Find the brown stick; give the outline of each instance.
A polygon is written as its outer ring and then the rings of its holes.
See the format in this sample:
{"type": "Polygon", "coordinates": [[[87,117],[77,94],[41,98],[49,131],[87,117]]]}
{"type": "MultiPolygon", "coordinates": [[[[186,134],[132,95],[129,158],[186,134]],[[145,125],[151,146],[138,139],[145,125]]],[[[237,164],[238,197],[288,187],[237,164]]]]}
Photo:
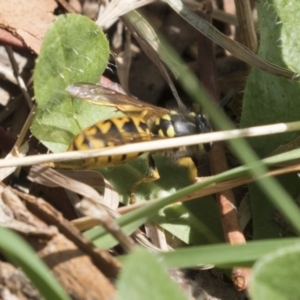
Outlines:
{"type": "MultiPolygon", "coordinates": [[[[234,196],[232,190],[227,190],[216,194],[217,201],[220,213],[224,233],[226,241],[232,244],[244,244],[246,241],[239,223],[234,196]]],[[[200,33],[197,31],[198,47],[199,75],[201,80],[211,97],[218,102],[220,101],[219,96],[219,92],[217,86],[217,79],[213,43],[200,33]]],[[[214,144],[209,154],[210,165],[212,174],[218,174],[228,170],[224,144],[219,142],[214,144]]],[[[249,269],[238,268],[235,271],[233,276],[235,285],[238,290],[243,290],[247,288],[249,269]]],[[[211,16],[212,8],[210,0],[202,2],[202,10],[197,10],[197,14],[206,20],[211,22],[212,20],[211,16]]]]}

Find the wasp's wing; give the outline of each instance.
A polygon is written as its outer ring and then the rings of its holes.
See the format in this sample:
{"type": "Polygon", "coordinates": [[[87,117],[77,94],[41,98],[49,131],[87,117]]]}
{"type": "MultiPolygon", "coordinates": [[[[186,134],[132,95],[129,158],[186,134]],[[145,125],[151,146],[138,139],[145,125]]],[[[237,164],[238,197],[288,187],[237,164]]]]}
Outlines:
{"type": "Polygon", "coordinates": [[[132,96],[121,93],[108,88],[100,84],[99,85],[87,83],[75,83],[68,86],[66,90],[71,96],[76,98],[80,98],[97,105],[101,105],[115,107],[120,110],[126,112],[138,112],[147,111],[151,114],[164,114],[168,112],[166,109],[157,107],[142,101],[132,96]]]}
{"type": "Polygon", "coordinates": [[[68,151],[82,150],[93,149],[99,149],[107,147],[111,147],[129,144],[142,142],[156,140],[160,140],[164,138],[151,133],[143,132],[144,133],[139,132],[133,133],[135,132],[117,132],[108,134],[102,133],[100,131],[93,135],[84,134],[82,131],[73,141],[69,147],[68,151]]]}
{"type": "MultiPolygon", "coordinates": [[[[105,146],[118,146],[127,144],[136,143],[155,140],[160,140],[165,138],[159,136],[155,136],[151,133],[145,133],[147,132],[141,133],[121,132],[120,133],[110,134],[107,137],[105,134],[100,137],[104,142],[105,140],[105,146]]],[[[92,137],[95,141],[99,141],[99,136],[95,136],[93,137],[92,137]]],[[[97,148],[99,147],[95,147],[93,148],[97,148]]]]}

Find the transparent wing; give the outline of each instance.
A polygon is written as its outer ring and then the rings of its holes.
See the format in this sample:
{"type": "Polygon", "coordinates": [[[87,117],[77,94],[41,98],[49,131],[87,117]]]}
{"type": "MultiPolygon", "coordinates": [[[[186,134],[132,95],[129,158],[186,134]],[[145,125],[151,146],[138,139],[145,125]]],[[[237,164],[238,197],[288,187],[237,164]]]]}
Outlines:
{"type": "Polygon", "coordinates": [[[99,85],[88,83],[79,83],[81,82],[69,85],[66,90],[70,96],[76,98],[80,98],[97,105],[102,105],[106,106],[115,107],[121,111],[126,112],[138,112],[147,111],[146,115],[161,115],[169,112],[168,110],[163,108],[157,107],[142,101],[130,95],[123,94],[108,88],[100,84],[99,85]]]}

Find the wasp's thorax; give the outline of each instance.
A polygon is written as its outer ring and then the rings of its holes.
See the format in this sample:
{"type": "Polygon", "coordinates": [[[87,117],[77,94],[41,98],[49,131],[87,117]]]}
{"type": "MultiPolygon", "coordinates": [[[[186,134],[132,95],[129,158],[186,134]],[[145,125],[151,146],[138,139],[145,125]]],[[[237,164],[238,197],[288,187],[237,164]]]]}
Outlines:
{"type": "Polygon", "coordinates": [[[211,131],[211,127],[206,117],[202,114],[188,113],[190,114],[180,114],[173,110],[168,114],[166,114],[156,119],[151,129],[152,133],[161,137],[168,138],[184,136],[202,133],[206,133],[211,131]]]}
{"type": "MultiPolygon", "coordinates": [[[[168,138],[184,136],[211,132],[212,128],[206,117],[202,114],[197,114],[193,113],[183,114],[178,113],[172,110],[169,114],[166,114],[156,119],[152,126],[151,131],[154,135],[157,135],[163,138],[168,138]]],[[[210,148],[209,144],[201,145],[203,144],[197,146],[181,147],[177,149],[172,149],[174,155],[174,151],[176,158],[192,155],[203,152],[203,147],[207,152],[210,148]]]]}

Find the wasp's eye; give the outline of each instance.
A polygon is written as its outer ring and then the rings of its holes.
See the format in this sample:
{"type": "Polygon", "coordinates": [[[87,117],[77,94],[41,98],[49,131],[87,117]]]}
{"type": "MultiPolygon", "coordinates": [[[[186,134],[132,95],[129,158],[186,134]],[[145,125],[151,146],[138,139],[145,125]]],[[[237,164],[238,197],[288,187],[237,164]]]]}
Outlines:
{"type": "Polygon", "coordinates": [[[199,133],[207,133],[212,131],[212,130],[211,126],[206,117],[202,114],[197,114],[196,117],[195,121],[198,134],[199,133]]]}

